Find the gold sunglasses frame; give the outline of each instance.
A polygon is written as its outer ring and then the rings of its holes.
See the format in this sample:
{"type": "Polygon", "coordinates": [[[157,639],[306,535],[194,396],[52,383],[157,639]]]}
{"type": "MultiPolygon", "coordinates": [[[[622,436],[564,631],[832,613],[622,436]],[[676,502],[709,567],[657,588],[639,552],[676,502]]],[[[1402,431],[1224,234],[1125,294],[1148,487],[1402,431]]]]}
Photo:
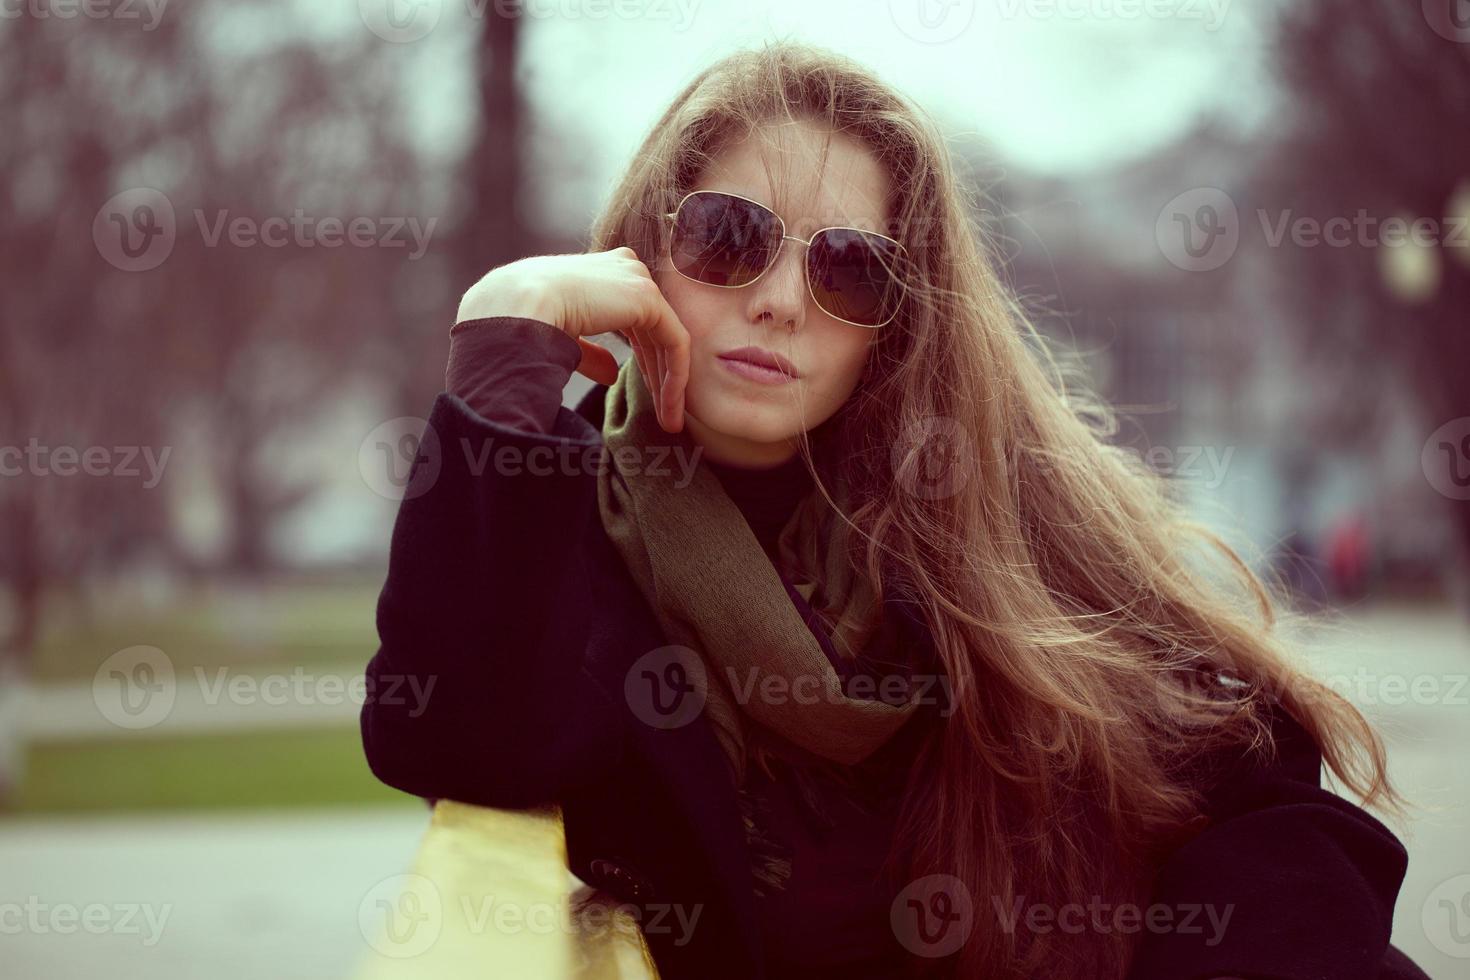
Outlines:
{"type": "MultiPolygon", "coordinates": [[[[705,282],[684,273],[675,266],[674,270],[686,279],[716,288],[739,289],[752,285],[776,264],[786,240],[793,240],[809,248],[816,237],[826,231],[850,231],[886,240],[896,245],[901,263],[909,264],[908,250],[894,238],[864,229],[847,226],[828,226],[815,230],[809,240],[787,234],[784,219],[771,208],[751,198],[725,191],[695,190],[685,194],[673,211],[664,213],[663,217],[677,222],[677,217],[684,204],[692,197],[702,194],[715,194],[744,200],[764,210],[775,218],[781,233],[780,242],[767,265],[750,281],[739,285],[727,286],[705,282]]],[[[803,278],[813,303],[826,314],[841,322],[865,329],[876,330],[886,326],[896,318],[909,289],[908,283],[901,277],[895,274],[894,278],[902,291],[893,313],[880,324],[862,324],[833,314],[823,306],[816,296],[812,284],[812,271],[804,256],[803,264],[803,278]]]]}

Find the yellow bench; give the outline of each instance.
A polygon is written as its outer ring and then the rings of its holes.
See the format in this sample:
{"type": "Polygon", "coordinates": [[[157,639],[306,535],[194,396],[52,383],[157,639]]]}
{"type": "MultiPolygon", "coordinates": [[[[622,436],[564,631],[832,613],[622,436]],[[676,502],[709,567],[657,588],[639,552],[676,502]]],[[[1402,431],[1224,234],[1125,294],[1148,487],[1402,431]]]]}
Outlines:
{"type": "Polygon", "coordinates": [[[583,884],[568,868],[564,826],[559,808],[517,811],[479,807],[443,799],[437,803],[410,872],[383,881],[365,896],[359,907],[359,924],[369,947],[355,980],[454,980],[490,977],[514,980],[657,980],[658,974],[637,920],[613,900],[583,884]]]}

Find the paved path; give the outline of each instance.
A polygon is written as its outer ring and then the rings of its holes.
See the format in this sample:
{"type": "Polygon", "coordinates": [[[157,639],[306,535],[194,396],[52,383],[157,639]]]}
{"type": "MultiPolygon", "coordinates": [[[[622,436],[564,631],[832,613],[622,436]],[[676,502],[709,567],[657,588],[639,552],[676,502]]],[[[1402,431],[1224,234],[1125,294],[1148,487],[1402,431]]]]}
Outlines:
{"type": "MultiPolygon", "coordinates": [[[[214,732],[356,724],[361,705],[368,695],[361,666],[301,666],[273,671],[260,668],[191,668],[175,670],[168,663],[151,664],[144,653],[106,670],[96,681],[37,685],[10,694],[22,736],[31,740],[122,737],[153,737],[214,732]]],[[[401,696],[411,699],[419,694],[405,686],[401,696]]]]}
{"type": "Polygon", "coordinates": [[[1470,624],[1448,609],[1429,614],[1416,608],[1382,607],[1350,616],[1343,624],[1344,631],[1319,633],[1323,647],[1309,656],[1317,675],[1348,696],[1381,731],[1390,755],[1390,776],[1411,802],[1437,811],[1412,813],[1408,827],[1382,817],[1404,841],[1411,858],[1395,909],[1394,941],[1436,980],[1470,979],[1470,624]]]}
{"type": "Polygon", "coordinates": [[[376,886],[408,869],[428,821],[427,807],[345,809],[240,815],[49,820],[0,823],[0,975],[18,980],[299,980],[351,978],[371,951],[359,922],[360,907],[376,886]]]}

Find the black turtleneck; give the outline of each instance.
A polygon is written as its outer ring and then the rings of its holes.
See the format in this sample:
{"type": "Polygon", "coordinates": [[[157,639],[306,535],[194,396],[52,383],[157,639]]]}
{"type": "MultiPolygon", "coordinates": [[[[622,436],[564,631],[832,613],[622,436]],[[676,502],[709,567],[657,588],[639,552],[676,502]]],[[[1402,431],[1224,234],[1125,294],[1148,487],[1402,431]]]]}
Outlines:
{"type": "MultiPolygon", "coordinates": [[[[780,980],[799,975],[808,980],[857,975],[897,975],[906,958],[887,923],[893,892],[881,882],[881,865],[894,829],[901,789],[920,729],[910,725],[857,767],[857,781],[866,787],[861,803],[839,787],[792,772],[772,781],[757,767],[752,767],[745,788],[766,830],[785,849],[793,865],[787,885],[764,896],[760,905],[769,974],[780,980]]],[[[746,519],[769,557],[774,555],[776,540],[792,512],[814,485],[800,454],[775,467],[751,468],[705,461],[746,519]]],[[[786,590],[841,674],[857,667],[837,659],[824,628],[788,581],[786,590]]]]}
{"type": "Polygon", "coordinates": [[[741,512],[768,556],[774,556],[777,538],[796,507],[812,489],[814,484],[803,458],[798,454],[787,461],[772,467],[755,468],[717,462],[706,458],[703,463],[716,477],[731,500],[741,512]]]}

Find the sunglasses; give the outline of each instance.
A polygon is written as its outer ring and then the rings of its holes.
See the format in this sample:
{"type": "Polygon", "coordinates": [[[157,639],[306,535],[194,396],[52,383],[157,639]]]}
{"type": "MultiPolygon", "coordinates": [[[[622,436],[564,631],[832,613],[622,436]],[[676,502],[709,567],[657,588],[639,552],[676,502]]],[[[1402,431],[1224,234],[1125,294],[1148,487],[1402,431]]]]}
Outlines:
{"type": "Polygon", "coordinates": [[[908,266],[908,253],[896,239],[855,228],[831,227],[820,229],[808,240],[786,234],[783,220],[773,211],[755,201],[728,192],[691,191],[666,218],[674,220],[669,252],[674,269],[692,281],[727,288],[739,288],[756,282],[774,263],[785,240],[789,239],[806,245],[805,278],[814,303],[830,316],[856,326],[878,328],[895,318],[907,287],[898,270],[908,266]]]}

